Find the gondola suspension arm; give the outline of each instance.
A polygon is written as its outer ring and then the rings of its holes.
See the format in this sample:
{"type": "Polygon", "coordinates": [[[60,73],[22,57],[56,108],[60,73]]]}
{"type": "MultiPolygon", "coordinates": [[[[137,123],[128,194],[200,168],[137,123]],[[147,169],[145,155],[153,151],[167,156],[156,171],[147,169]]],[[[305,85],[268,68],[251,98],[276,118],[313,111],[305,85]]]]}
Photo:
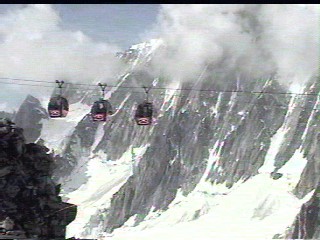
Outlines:
{"type": "Polygon", "coordinates": [[[148,103],[149,97],[148,99],[149,95],[149,91],[150,91],[152,87],[149,87],[143,86],[144,89],[146,94],[146,100],[148,103]]]}
{"type": "Polygon", "coordinates": [[[57,85],[58,83],[59,92],[59,96],[62,96],[62,87],[64,83],[63,79],[62,81],[56,80],[57,85]]]}
{"type": "Polygon", "coordinates": [[[107,86],[107,84],[98,83],[98,85],[101,89],[102,93],[102,100],[104,100],[105,94],[105,90],[107,86]]]}

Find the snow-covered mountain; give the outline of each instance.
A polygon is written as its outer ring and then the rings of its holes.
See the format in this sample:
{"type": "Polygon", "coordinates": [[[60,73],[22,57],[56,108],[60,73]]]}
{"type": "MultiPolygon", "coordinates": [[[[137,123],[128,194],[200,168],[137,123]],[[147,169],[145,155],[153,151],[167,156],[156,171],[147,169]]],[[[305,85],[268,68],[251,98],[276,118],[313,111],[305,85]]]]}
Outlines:
{"type": "Polygon", "coordinates": [[[64,199],[78,206],[77,218],[68,226],[67,237],[85,237],[107,239],[191,239],[268,239],[287,236],[317,238],[319,234],[316,217],[319,200],[316,191],[319,180],[320,148],[319,127],[320,119],[319,78],[314,78],[301,88],[300,94],[281,94],[289,91],[278,82],[276,75],[267,76],[263,79],[251,81],[234,73],[219,76],[209,64],[193,83],[168,81],[166,77],[148,72],[149,62],[164,46],[163,40],[156,40],[132,46],[127,52],[117,54],[127,63],[127,68],[119,77],[117,85],[106,96],[118,111],[105,123],[94,123],[88,114],[92,103],[97,96],[92,90],[81,93],[69,91],[67,96],[72,99],[69,114],[65,119],[43,119],[39,137],[47,147],[54,151],[59,167],[56,172],[57,179],[62,185],[61,193],[64,199]],[[127,87],[140,87],[144,85],[159,87],[149,92],[156,109],[156,123],[147,127],[137,126],[133,120],[133,114],[137,103],[142,101],[145,96],[142,90],[127,87]],[[317,206],[311,217],[305,212],[309,205],[317,206]],[[197,89],[217,89],[217,91],[197,91],[197,89]],[[222,85],[224,78],[238,81],[227,81],[222,85]],[[254,92],[244,92],[249,89],[254,92]]]}

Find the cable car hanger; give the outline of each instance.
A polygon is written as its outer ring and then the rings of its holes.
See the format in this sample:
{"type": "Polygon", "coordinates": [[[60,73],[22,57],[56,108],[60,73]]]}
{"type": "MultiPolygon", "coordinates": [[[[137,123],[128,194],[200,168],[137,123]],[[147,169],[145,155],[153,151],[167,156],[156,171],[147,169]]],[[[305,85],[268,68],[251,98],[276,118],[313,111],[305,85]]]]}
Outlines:
{"type": "Polygon", "coordinates": [[[64,81],[61,81],[57,80],[54,82],[58,85],[59,91],[55,97],[51,97],[48,104],[48,111],[50,118],[57,118],[66,117],[68,113],[69,109],[69,107],[68,100],[62,96],[62,87],[64,83],[64,81]]]}
{"type": "Polygon", "coordinates": [[[62,81],[56,80],[57,85],[58,83],[59,92],[59,96],[62,96],[62,87],[64,83],[63,79],[62,81]]]}
{"type": "Polygon", "coordinates": [[[153,87],[149,87],[149,88],[145,86],[142,87],[144,88],[146,95],[146,101],[147,103],[149,98],[148,97],[149,92],[152,88],[153,87]]]}
{"type": "Polygon", "coordinates": [[[104,100],[105,94],[105,90],[107,86],[107,84],[103,83],[98,83],[98,86],[101,88],[102,94],[101,100],[104,100]]]}

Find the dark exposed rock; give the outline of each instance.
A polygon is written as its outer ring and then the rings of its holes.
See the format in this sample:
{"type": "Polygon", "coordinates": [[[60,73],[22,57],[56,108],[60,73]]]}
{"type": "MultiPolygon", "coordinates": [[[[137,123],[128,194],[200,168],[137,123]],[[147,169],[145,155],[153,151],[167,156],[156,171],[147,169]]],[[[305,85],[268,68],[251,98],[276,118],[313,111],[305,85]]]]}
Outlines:
{"type": "Polygon", "coordinates": [[[64,203],[59,196],[60,187],[55,185],[51,177],[53,165],[53,159],[51,155],[47,154],[48,150],[45,146],[38,145],[33,143],[25,144],[21,128],[13,128],[9,133],[1,136],[0,159],[0,220],[3,226],[0,225],[0,232],[10,234],[18,234],[19,232],[26,237],[37,237],[41,239],[59,238],[64,239],[66,225],[75,219],[76,213],[76,206],[68,203],[64,203]],[[7,221],[12,220],[11,228],[5,225],[3,221],[7,221]]]}
{"type": "Polygon", "coordinates": [[[272,239],[284,239],[284,236],[281,234],[275,234],[272,239]]]}
{"type": "Polygon", "coordinates": [[[279,179],[284,175],[281,173],[273,172],[269,175],[275,180],[279,179]]]}
{"type": "MultiPolygon", "coordinates": [[[[89,113],[79,122],[74,131],[66,147],[64,154],[55,156],[55,165],[54,178],[56,182],[61,182],[63,178],[64,183],[69,180],[64,179],[64,177],[68,177],[78,163],[81,158],[89,158],[90,151],[89,150],[95,139],[95,132],[98,126],[98,123],[92,122],[89,113]]],[[[67,193],[69,190],[75,190],[87,181],[87,177],[79,174],[75,182],[74,180],[71,189],[70,189],[65,184],[64,189],[67,193]]],[[[85,167],[82,169],[85,173],[85,167]]]]}
{"type": "MultiPolygon", "coordinates": [[[[230,187],[241,178],[245,180],[258,173],[258,169],[262,166],[267,150],[270,146],[271,138],[283,124],[288,100],[285,96],[262,95],[250,96],[244,96],[240,94],[223,93],[219,94],[210,92],[201,94],[190,91],[186,91],[176,104],[158,120],[152,135],[147,132],[148,128],[141,128],[131,127],[134,123],[130,121],[130,106],[125,103],[124,108],[129,110],[120,112],[112,126],[107,123],[104,129],[109,138],[105,135],[96,150],[102,150],[112,159],[118,159],[127,149],[129,145],[141,146],[149,142],[150,145],[141,159],[134,173],[112,198],[111,204],[105,224],[105,230],[110,232],[119,227],[132,216],[136,215],[135,223],[142,221],[152,208],[156,210],[165,210],[175,197],[179,187],[186,196],[193,190],[200,180],[205,170],[209,156],[209,149],[213,147],[217,141],[223,143],[218,145],[220,149],[220,157],[219,164],[222,171],[218,172],[213,169],[207,179],[213,182],[224,183],[230,187]],[[212,106],[219,105],[215,116],[205,105],[212,106]],[[230,107],[228,103],[234,98],[234,105],[230,107]],[[247,100],[249,104],[242,104],[247,100]]],[[[255,87],[260,90],[269,91],[278,91],[282,88],[270,77],[255,87]]],[[[205,81],[191,87],[187,82],[182,88],[201,88],[216,89],[216,85],[205,81]]],[[[119,102],[123,100],[123,96],[115,94],[111,102],[119,102]]],[[[163,105],[163,99],[158,97],[154,99],[155,106],[163,105]]],[[[136,96],[131,95],[132,101],[139,101],[136,96]]]]}
{"type": "Polygon", "coordinates": [[[0,118],[6,118],[13,119],[16,113],[17,112],[11,113],[3,111],[0,111],[0,118]]]}
{"type": "MultiPolygon", "coordinates": [[[[317,187],[320,177],[319,171],[320,167],[320,133],[319,129],[320,123],[320,103],[316,104],[317,102],[317,96],[310,95],[305,103],[306,110],[310,117],[304,120],[304,125],[309,127],[304,129],[305,137],[301,141],[301,149],[304,157],[307,161],[306,167],[304,169],[301,175],[301,177],[294,191],[295,195],[302,198],[308,193],[317,187]]],[[[317,78],[313,84],[312,81],[307,89],[306,93],[311,94],[320,93],[320,78],[317,78]]],[[[300,121],[304,118],[299,118],[300,121]]]]}
{"type": "Polygon", "coordinates": [[[320,200],[319,202],[320,195],[320,186],[319,184],[313,195],[309,201],[303,204],[298,215],[297,216],[294,222],[293,227],[287,234],[286,239],[319,239],[320,237],[320,219],[319,215],[320,211],[320,200]]]}

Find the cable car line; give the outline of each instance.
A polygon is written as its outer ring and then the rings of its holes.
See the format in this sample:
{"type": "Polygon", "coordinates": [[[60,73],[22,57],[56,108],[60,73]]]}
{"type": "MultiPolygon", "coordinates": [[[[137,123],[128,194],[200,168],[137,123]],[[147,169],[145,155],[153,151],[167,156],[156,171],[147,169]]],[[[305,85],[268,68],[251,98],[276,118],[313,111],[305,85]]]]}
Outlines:
{"type": "MultiPolygon", "coordinates": [[[[187,91],[191,91],[210,92],[214,92],[221,93],[219,92],[228,93],[238,93],[255,94],[286,95],[292,95],[311,96],[316,96],[320,93],[303,93],[283,92],[278,92],[260,91],[256,91],[236,90],[225,90],[205,89],[201,89],[183,88],[179,88],[159,87],[153,87],[154,90],[166,90],[187,91]]],[[[11,78],[7,78],[1,77],[0,79],[4,80],[21,81],[33,82],[46,83],[52,84],[53,82],[44,81],[38,80],[27,79],[11,78]]],[[[134,86],[108,86],[112,88],[114,87],[121,88],[133,89],[137,88],[139,89],[142,87],[134,86]]],[[[71,85],[88,86],[92,86],[96,87],[97,86],[92,84],[76,83],[64,83],[67,84],[71,85]]],[[[13,83],[8,83],[0,82],[0,83],[21,85],[23,84],[13,83]]],[[[22,85],[26,85],[28,84],[24,84],[22,85]]],[[[51,86],[47,86],[45,87],[49,87],[51,86]]]]}
{"type": "MultiPolygon", "coordinates": [[[[25,86],[40,87],[52,88],[52,86],[42,85],[36,84],[38,85],[33,84],[19,83],[1,82],[0,80],[0,84],[17,85],[25,86]]],[[[180,97],[195,98],[199,98],[197,97],[188,97],[188,95],[182,95],[180,94],[178,95],[166,93],[160,93],[160,95],[168,95],[176,97],[180,97]]],[[[90,89],[71,87],[73,88],[68,88],[68,90],[79,90],[94,91],[94,89],[90,89]]],[[[317,94],[306,94],[290,93],[286,93],[289,94],[293,94],[305,96],[317,96],[317,94]]],[[[216,91],[219,93],[230,93],[231,91],[216,91]]],[[[130,93],[144,93],[141,91],[130,91],[130,93]]],[[[233,92],[238,93],[242,93],[242,91],[232,91],[233,92]]],[[[117,92],[126,92],[128,91],[117,90],[117,92]]],[[[213,97],[208,97],[200,96],[203,98],[211,98],[213,97]]],[[[263,94],[267,92],[260,92],[261,93],[263,94]]],[[[136,88],[142,88],[140,87],[133,87],[136,88]]],[[[125,87],[128,88],[132,88],[130,87],[125,87]]],[[[278,93],[274,93],[272,94],[276,94],[278,93]]],[[[258,93],[260,93],[259,92],[255,92],[258,93]]],[[[67,84],[69,83],[64,83],[67,84]]],[[[119,88],[121,88],[120,86],[119,88]]]]}
{"type": "MultiPolygon", "coordinates": [[[[0,84],[10,84],[26,86],[43,87],[53,88],[51,87],[53,86],[39,85],[28,84],[18,83],[14,83],[0,82],[0,84]]],[[[163,96],[166,95],[174,97],[182,98],[186,97],[188,99],[195,99],[200,97],[189,97],[188,95],[184,95],[178,94],[180,95],[173,94],[161,93],[159,94],[163,96]]],[[[68,89],[77,90],[82,90],[93,91],[94,89],[75,88],[74,88],[70,88],[68,89]]],[[[314,108],[307,108],[299,106],[297,106],[297,107],[305,109],[318,110],[320,109],[314,108]]],[[[144,93],[141,91],[130,91],[130,93],[144,93]]],[[[203,99],[209,99],[213,97],[209,97],[199,96],[203,99]]],[[[117,90],[117,92],[126,92],[128,91],[117,90]]],[[[280,105],[278,106],[283,106],[285,107],[287,105],[280,105]]],[[[248,103],[250,102],[245,102],[248,103]]]]}
{"type": "MultiPolygon", "coordinates": [[[[192,99],[196,99],[200,98],[203,99],[210,99],[213,97],[201,96],[201,95],[197,97],[191,97],[187,95],[177,94],[161,93],[159,94],[163,96],[166,95],[173,97],[192,99]]],[[[0,80],[0,84],[4,84],[19,85],[26,86],[43,87],[47,87],[52,88],[52,86],[43,85],[39,85],[23,83],[19,83],[1,82],[0,80]]],[[[94,91],[94,89],[90,89],[78,88],[73,87],[67,89],[78,90],[94,91]]],[[[312,111],[316,111],[320,109],[316,108],[308,108],[300,106],[296,106],[296,107],[304,109],[308,109],[312,111]]],[[[317,94],[295,94],[298,95],[302,95],[313,96],[317,94]]],[[[141,91],[130,91],[130,93],[144,93],[141,91]]],[[[230,91],[216,91],[220,93],[228,93],[232,91],[230,91]]],[[[285,107],[286,109],[287,105],[272,105],[274,106],[285,107]]],[[[146,89],[148,92],[149,94],[150,89],[147,90],[145,86],[143,86],[146,94],[146,89]]],[[[117,90],[117,92],[129,92],[127,91],[117,90]]],[[[85,84],[82,84],[80,85],[92,86],[94,85],[85,84]]],[[[231,92],[242,93],[242,91],[233,91],[231,92]]],[[[265,93],[267,92],[260,92],[260,96],[265,93]]],[[[137,87],[125,87],[128,88],[139,88],[137,87]]],[[[246,102],[246,104],[250,103],[251,102],[246,102]]],[[[67,84],[69,83],[65,83],[63,84],[67,84]]],[[[167,88],[163,88],[161,89],[165,89],[167,88]]],[[[0,79],[4,79],[2,78],[0,78],[0,79]]],[[[29,80],[32,81],[34,80],[29,80]]],[[[154,86],[153,89],[155,88],[154,86]]],[[[170,89],[173,90],[175,89],[170,89]]],[[[229,101],[231,100],[226,100],[229,101]]],[[[266,106],[268,105],[263,105],[266,106]]]]}

